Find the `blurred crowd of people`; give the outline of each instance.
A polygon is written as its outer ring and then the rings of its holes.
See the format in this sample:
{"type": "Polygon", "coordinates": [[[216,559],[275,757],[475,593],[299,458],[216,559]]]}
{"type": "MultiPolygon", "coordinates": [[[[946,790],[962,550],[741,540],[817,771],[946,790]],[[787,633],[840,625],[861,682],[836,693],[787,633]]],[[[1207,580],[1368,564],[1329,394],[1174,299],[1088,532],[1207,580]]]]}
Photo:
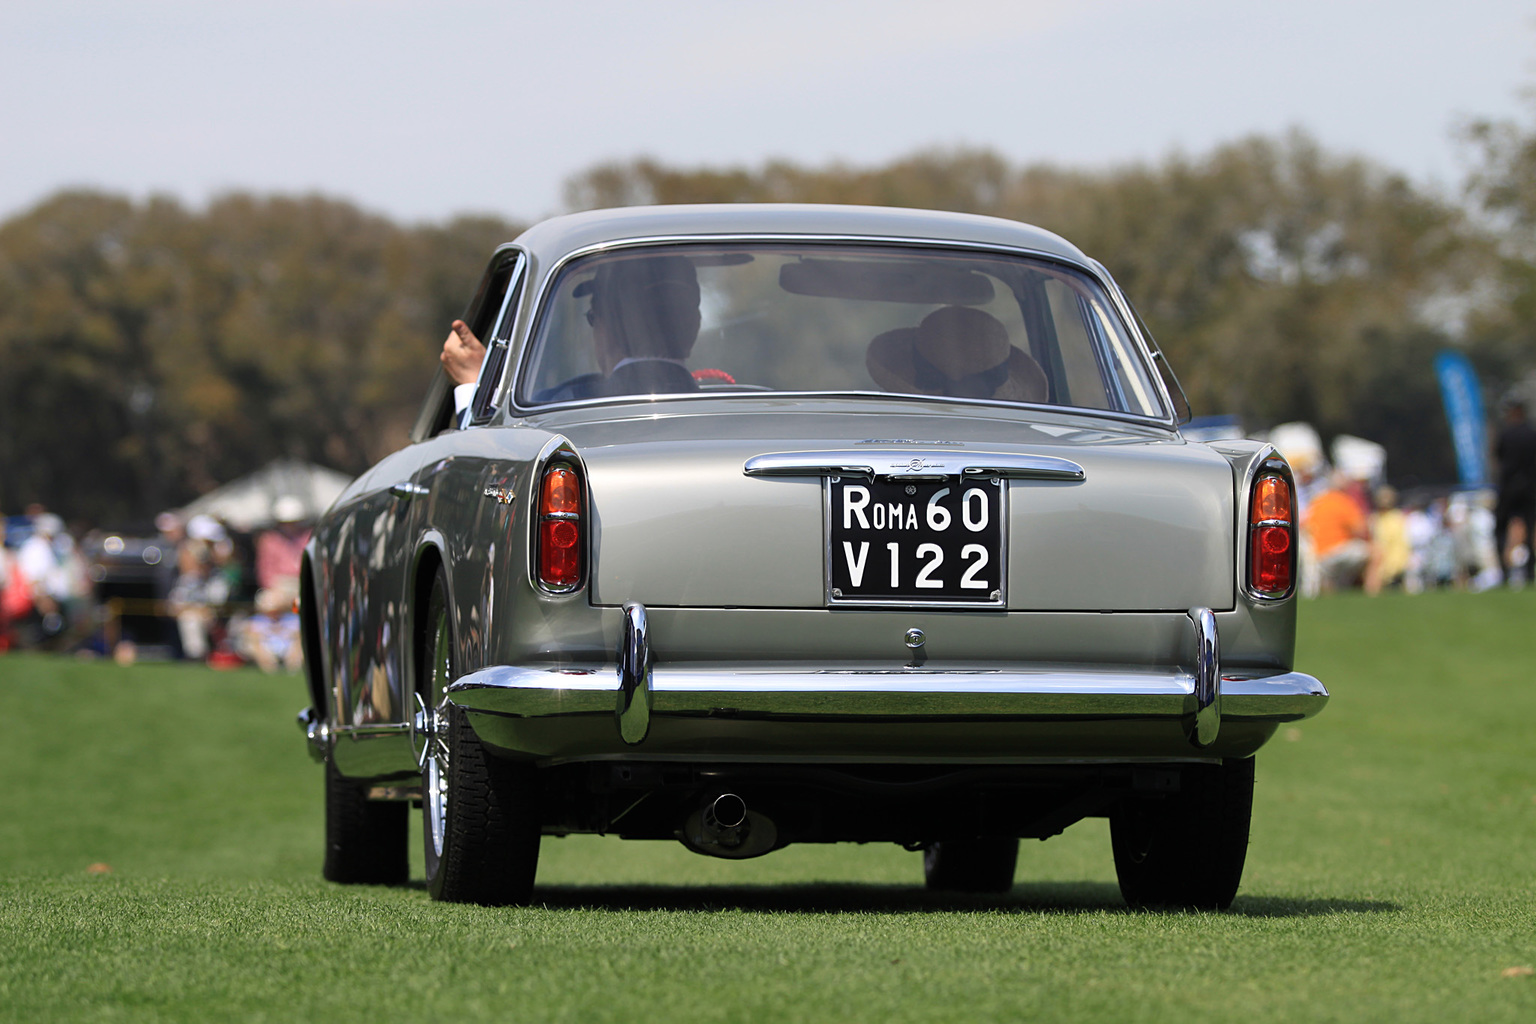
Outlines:
{"type": "Polygon", "coordinates": [[[1299,575],[1303,596],[1358,587],[1373,595],[1392,587],[1416,594],[1427,589],[1458,588],[1479,591],[1504,583],[1522,587],[1529,574],[1529,552],[1522,531],[1510,532],[1507,571],[1501,569],[1495,533],[1494,499],[1490,492],[1465,492],[1439,496],[1420,495],[1404,503],[1392,486],[1356,479],[1336,470],[1323,477],[1298,474],[1298,501],[1302,527],[1299,575]]]}
{"type": "Polygon", "coordinates": [[[304,502],[284,495],[271,504],[272,528],[249,535],[236,533],[213,516],[165,512],[156,518],[154,537],[135,537],[96,531],[70,531],[60,517],[37,504],[4,521],[4,544],[0,546],[0,651],[20,648],[107,655],[127,665],[142,656],[202,661],[223,668],[252,664],[268,672],[300,670],[303,657],[297,606],[300,560],[309,535],[304,502]]]}
{"type": "Polygon", "coordinates": [[[1523,587],[1531,578],[1532,519],[1536,514],[1536,431],[1529,426],[1523,404],[1509,401],[1494,449],[1498,475],[1497,488],[1441,493],[1420,493],[1403,502],[1396,490],[1380,481],[1383,464],[1367,441],[1335,452],[1334,465],[1324,462],[1316,439],[1292,433],[1281,446],[1295,472],[1301,539],[1299,558],[1300,589],[1304,596],[1357,587],[1373,595],[1393,586],[1411,593],[1451,587],[1478,591],[1501,585],[1523,587]]]}

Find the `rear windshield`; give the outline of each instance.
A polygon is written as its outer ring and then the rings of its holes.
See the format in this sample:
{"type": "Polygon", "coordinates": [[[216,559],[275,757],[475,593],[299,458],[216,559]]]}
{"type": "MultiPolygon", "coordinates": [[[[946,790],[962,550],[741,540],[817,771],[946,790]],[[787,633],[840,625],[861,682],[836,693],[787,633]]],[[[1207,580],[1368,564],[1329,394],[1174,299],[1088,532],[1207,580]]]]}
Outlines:
{"type": "Polygon", "coordinates": [[[1165,412],[1142,353],[1096,280],[1054,262],[993,254],[825,244],[672,245],[585,256],[565,266],[551,289],[519,384],[518,399],[523,407],[633,395],[674,395],[770,392],[877,393],[1057,405],[1161,418],[1165,412]]]}

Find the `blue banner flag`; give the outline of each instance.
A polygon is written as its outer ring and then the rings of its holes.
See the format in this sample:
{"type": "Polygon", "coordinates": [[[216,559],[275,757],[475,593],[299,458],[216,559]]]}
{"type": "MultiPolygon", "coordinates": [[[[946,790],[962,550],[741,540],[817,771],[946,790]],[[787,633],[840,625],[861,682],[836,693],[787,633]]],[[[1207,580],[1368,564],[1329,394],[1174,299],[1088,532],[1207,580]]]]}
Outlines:
{"type": "Polygon", "coordinates": [[[1461,485],[1465,487],[1482,487],[1488,484],[1486,425],[1480,383],[1467,357],[1459,352],[1444,350],[1436,355],[1435,367],[1458,464],[1461,485]]]}

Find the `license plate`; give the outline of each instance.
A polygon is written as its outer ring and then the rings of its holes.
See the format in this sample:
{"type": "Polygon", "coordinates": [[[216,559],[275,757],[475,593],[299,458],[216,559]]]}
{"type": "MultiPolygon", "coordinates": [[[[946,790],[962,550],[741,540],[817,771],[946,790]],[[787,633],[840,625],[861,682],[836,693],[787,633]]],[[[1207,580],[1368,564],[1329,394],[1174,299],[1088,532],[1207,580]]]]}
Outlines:
{"type": "Polygon", "coordinates": [[[827,599],[829,604],[895,604],[904,605],[1005,607],[1006,484],[987,477],[950,477],[926,480],[889,480],[833,476],[827,480],[827,599]]]}

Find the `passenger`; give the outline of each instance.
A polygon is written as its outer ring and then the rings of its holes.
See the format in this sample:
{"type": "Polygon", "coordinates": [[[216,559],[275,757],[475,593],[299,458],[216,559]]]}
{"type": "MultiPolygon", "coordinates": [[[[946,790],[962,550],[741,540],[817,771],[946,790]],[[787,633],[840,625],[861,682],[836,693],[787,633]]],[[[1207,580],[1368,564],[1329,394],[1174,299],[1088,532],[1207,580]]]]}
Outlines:
{"type": "Polygon", "coordinates": [[[1010,343],[1005,325],[986,312],[969,307],[949,306],[930,312],[916,328],[897,329],[877,336],[866,350],[866,366],[875,383],[885,391],[1024,402],[1042,402],[1048,399],[1048,382],[1037,361],[1010,343]]]}

